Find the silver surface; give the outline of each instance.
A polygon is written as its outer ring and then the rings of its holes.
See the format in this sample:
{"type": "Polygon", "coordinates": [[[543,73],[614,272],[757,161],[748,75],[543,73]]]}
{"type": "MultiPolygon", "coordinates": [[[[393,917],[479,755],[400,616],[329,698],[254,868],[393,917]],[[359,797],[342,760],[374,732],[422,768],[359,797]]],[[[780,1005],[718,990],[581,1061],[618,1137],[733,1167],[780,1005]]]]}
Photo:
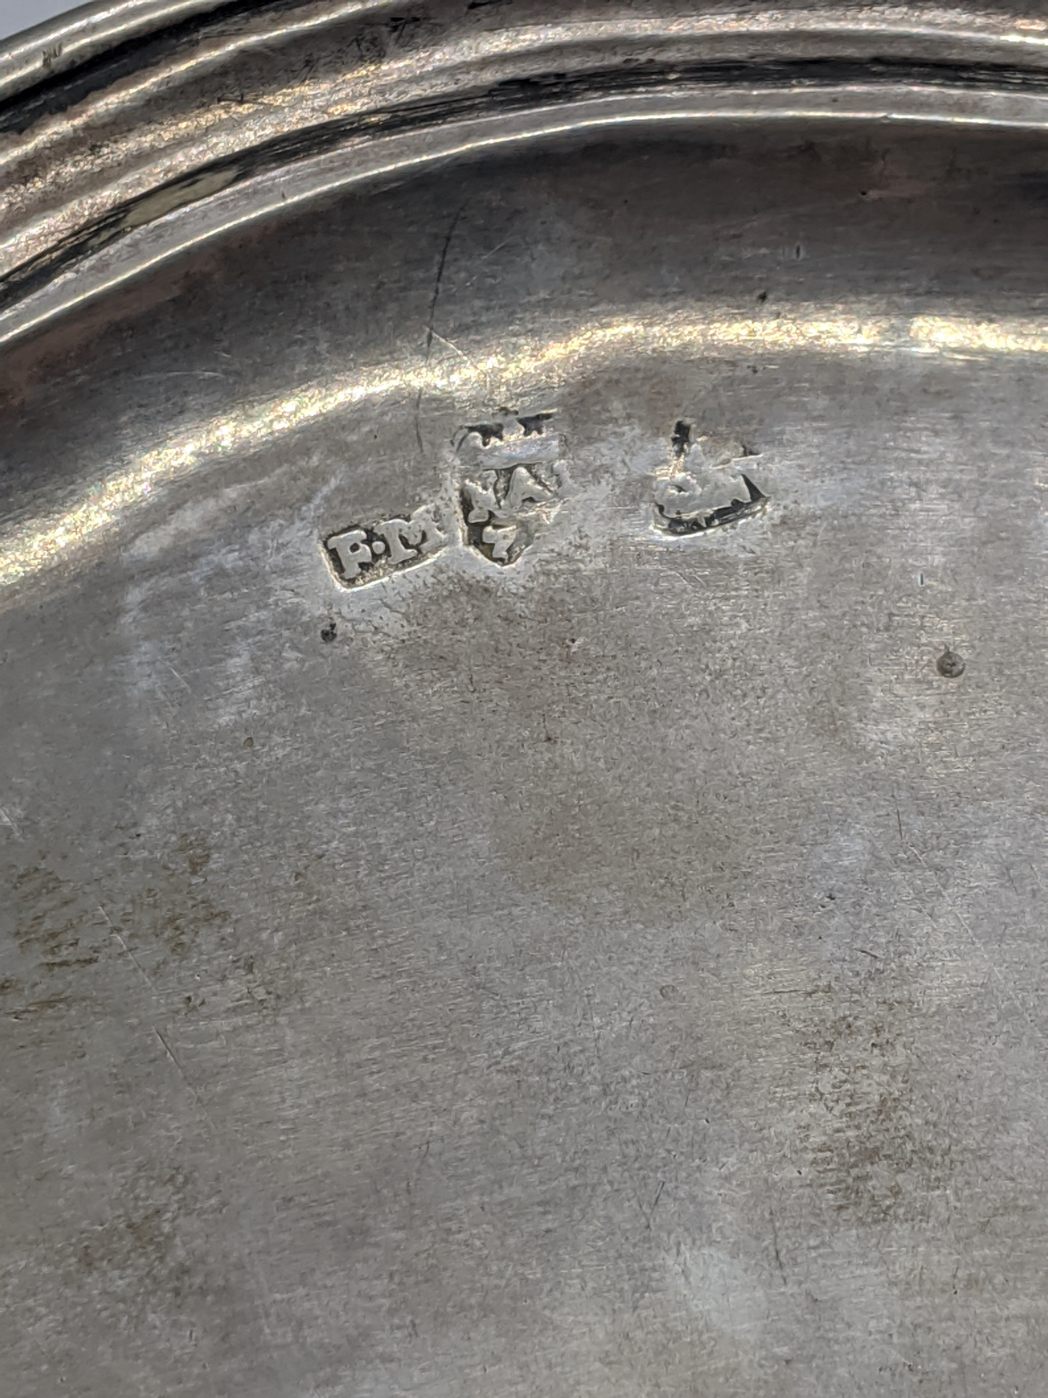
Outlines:
{"type": "Polygon", "coordinates": [[[118,74],[104,44],[63,76],[12,78],[2,196],[0,897],[0,1391],[7,1395],[440,1398],[492,1395],[798,1398],[1040,1395],[1048,1382],[1045,854],[1045,279],[1047,22],[1025,11],[507,4],[274,8],[234,19],[128,6],[156,44],[118,74]]]}

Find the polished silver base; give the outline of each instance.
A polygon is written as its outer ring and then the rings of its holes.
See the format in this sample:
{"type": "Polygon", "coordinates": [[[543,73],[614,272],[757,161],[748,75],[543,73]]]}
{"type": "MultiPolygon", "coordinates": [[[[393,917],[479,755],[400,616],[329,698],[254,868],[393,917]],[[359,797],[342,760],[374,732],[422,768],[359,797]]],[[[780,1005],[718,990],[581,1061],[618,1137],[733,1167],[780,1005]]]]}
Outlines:
{"type": "Polygon", "coordinates": [[[191,20],[163,55],[70,96],[77,66],[9,98],[29,119],[4,158],[40,175],[8,194],[0,360],[1,877],[4,1167],[0,1173],[4,1394],[256,1398],[620,1398],[659,1393],[707,1398],[986,1398],[1041,1392],[1048,1358],[1046,1260],[1045,609],[1044,25],[1035,18],[870,10],[762,15],[509,4],[391,15],[386,6],[191,20]],[[387,97],[400,82],[416,114],[320,140],[304,104],[387,97]],[[300,143],[260,150],[282,120],[300,143]],[[425,119],[421,84],[448,85],[425,119]]]}

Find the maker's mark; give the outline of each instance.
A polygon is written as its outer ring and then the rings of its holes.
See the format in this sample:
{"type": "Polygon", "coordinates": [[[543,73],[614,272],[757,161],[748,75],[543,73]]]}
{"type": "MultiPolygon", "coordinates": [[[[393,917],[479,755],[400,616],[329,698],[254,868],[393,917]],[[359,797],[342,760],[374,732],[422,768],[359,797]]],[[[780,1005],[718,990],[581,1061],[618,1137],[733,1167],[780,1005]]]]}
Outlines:
{"type": "Polygon", "coordinates": [[[328,537],[323,543],[334,572],[341,582],[348,586],[364,584],[419,563],[446,545],[448,537],[438,505],[428,504],[416,509],[408,518],[394,517],[370,526],[360,526],[342,530],[328,537]]]}

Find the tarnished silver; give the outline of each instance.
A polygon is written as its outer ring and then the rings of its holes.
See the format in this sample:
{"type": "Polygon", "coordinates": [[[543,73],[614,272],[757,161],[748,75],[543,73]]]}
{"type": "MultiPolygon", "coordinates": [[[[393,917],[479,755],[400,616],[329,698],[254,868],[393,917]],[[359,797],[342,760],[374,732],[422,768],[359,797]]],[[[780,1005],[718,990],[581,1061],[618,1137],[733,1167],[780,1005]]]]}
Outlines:
{"type": "Polygon", "coordinates": [[[191,1398],[622,1398],[651,1394],[768,1398],[1039,1395],[1048,1371],[1045,846],[1045,218],[1048,207],[1048,22],[1041,6],[741,6],[613,0],[228,5],[93,5],[0,51],[0,658],[0,1007],[4,1131],[0,1194],[0,1388],[6,1397],[191,1398]]]}

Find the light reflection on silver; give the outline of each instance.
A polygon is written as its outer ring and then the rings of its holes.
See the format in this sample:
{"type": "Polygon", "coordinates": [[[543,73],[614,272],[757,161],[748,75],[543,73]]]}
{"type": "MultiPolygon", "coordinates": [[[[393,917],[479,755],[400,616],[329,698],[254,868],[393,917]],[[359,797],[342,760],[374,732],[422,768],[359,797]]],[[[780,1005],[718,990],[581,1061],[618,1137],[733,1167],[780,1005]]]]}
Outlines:
{"type": "MultiPolygon", "coordinates": [[[[164,189],[126,214],[119,239],[0,313],[0,346],[37,330],[56,316],[109,292],[193,246],[355,185],[404,176],[444,161],[474,159],[563,137],[581,137],[614,130],[642,132],[645,128],[693,128],[698,124],[781,122],[809,124],[883,121],[889,92],[856,85],[797,94],[772,90],[761,93],[720,90],[603,98],[572,104],[569,114],[557,107],[526,112],[509,119],[501,116],[458,122],[403,135],[358,142],[227,187],[236,172],[214,171],[178,191],[164,189]]],[[[904,89],[890,93],[893,122],[961,127],[1048,129],[1048,97],[973,91],[951,95],[945,104],[939,90],[904,89]]]]}
{"type": "MultiPolygon", "coordinates": [[[[318,78],[295,69],[293,78],[248,81],[235,104],[182,104],[176,94],[255,56],[263,60],[296,43],[318,42],[352,20],[379,22],[390,7],[374,0],[345,0],[321,13],[263,20],[245,32],[204,42],[91,95],[65,113],[45,118],[0,154],[0,269],[5,274],[160,186],[289,134],[348,117],[380,118],[422,100],[434,104],[467,90],[479,92],[556,68],[561,75],[580,74],[630,58],[684,65],[747,60],[757,43],[763,61],[817,58],[828,50],[857,59],[877,59],[885,45],[902,45],[910,57],[1004,66],[1021,62],[1038,71],[1048,62],[1048,36],[1043,21],[930,9],[918,14],[898,5],[860,14],[849,8],[686,16],[676,7],[647,16],[525,25],[451,33],[438,42],[318,78]]],[[[761,118],[934,120],[956,124],[1044,126],[1045,95],[1013,88],[1003,77],[999,85],[944,92],[933,84],[881,83],[761,91],[716,86],[684,96],[686,85],[669,79],[665,91],[571,103],[571,110],[445,123],[435,116],[433,129],[406,137],[362,138],[373,150],[300,161],[297,198],[307,197],[329,187],[440,157],[476,155],[497,144],[628,121],[761,118]]],[[[222,188],[238,171],[208,172],[202,185],[164,191],[156,204],[124,218],[125,231],[222,188]]],[[[278,204],[264,197],[265,180],[251,180],[232,205],[214,205],[213,230],[271,212],[278,204]]],[[[85,295],[93,277],[89,268],[75,292],[53,304],[58,310],[85,295]]],[[[0,341],[25,328],[19,317],[0,316],[0,341]]],[[[157,260],[157,247],[142,253],[125,276],[157,260]]],[[[166,255],[188,244],[176,237],[166,255]]]]}
{"type": "Polygon", "coordinates": [[[630,317],[592,324],[554,342],[533,341],[527,350],[510,358],[496,352],[473,355],[468,362],[434,363],[354,373],[228,413],[181,434],[95,482],[74,505],[54,515],[24,523],[0,543],[0,586],[11,586],[44,569],[62,563],[143,506],[159,488],[276,441],[328,415],[403,395],[511,396],[533,381],[556,382],[568,372],[589,372],[620,357],[659,354],[708,356],[743,349],[749,352],[842,352],[858,355],[882,353],[960,358],[1048,354],[1048,327],[1036,321],[1009,319],[990,323],[958,317],[867,315],[848,317],[827,315],[812,307],[768,318],[738,318],[725,314],[630,317]]]}

